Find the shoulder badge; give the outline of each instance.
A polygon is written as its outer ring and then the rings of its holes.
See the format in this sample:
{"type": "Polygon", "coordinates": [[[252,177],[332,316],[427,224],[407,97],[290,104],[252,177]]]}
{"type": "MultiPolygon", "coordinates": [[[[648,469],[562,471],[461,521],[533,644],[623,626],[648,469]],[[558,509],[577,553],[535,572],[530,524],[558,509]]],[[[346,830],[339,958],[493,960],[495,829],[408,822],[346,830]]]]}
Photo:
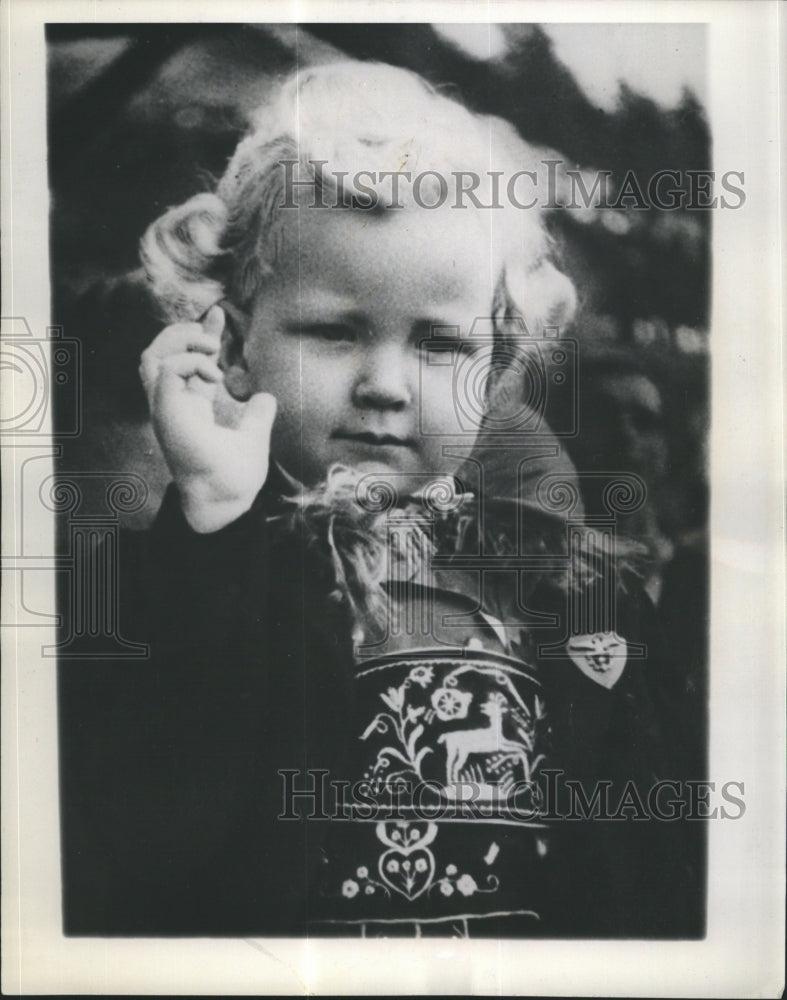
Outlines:
{"type": "Polygon", "coordinates": [[[567,653],[571,659],[587,677],[609,689],[617,683],[625,667],[627,658],[627,643],[614,632],[601,632],[599,633],[573,636],[566,643],[567,653]]]}

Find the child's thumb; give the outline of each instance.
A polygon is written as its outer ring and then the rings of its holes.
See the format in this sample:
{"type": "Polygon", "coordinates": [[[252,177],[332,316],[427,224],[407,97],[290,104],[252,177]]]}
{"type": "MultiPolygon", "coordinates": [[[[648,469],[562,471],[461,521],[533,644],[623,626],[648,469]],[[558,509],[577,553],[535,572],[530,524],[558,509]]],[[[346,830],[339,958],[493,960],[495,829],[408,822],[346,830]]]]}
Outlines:
{"type": "Polygon", "coordinates": [[[204,332],[209,335],[218,337],[222,333],[225,322],[225,317],[224,310],[217,304],[210,307],[203,317],[202,324],[204,332]]]}
{"type": "Polygon", "coordinates": [[[263,432],[269,434],[276,414],[277,404],[275,397],[268,393],[257,393],[252,396],[245,405],[243,414],[240,421],[240,429],[245,432],[253,432],[257,434],[263,432]]]}

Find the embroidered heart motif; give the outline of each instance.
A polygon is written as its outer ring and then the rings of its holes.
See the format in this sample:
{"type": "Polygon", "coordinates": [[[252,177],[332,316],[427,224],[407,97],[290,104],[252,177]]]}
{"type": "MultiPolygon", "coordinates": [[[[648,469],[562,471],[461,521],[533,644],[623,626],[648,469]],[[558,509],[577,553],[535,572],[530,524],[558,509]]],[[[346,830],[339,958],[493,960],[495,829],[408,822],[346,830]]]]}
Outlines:
{"type": "Polygon", "coordinates": [[[608,689],[612,688],[618,681],[625,667],[627,658],[627,643],[614,632],[603,632],[598,634],[573,636],[566,644],[566,649],[570,658],[587,677],[608,689]]]}
{"type": "Polygon", "coordinates": [[[431,851],[417,847],[406,852],[396,849],[389,849],[379,857],[378,868],[381,879],[390,888],[412,901],[426,891],[433,881],[435,872],[435,860],[431,851]]]}

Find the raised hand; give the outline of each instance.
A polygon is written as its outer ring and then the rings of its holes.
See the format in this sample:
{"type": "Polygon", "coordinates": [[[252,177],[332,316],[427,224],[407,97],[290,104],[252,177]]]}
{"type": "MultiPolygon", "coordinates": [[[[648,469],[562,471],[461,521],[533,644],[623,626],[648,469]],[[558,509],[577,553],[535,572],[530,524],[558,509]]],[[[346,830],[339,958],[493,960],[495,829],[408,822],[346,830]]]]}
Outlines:
{"type": "Polygon", "coordinates": [[[184,322],[165,327],[141,356],[140,375],[148,398],[153,427],[171,473],[179,489],[184,513],[193,530],[203,533],[218,530],[248,510],[268,475],[271,430],[276,412],[276,399],[268,393],[256,393],[246,402],[231,401],[226,392],[218,361],[225,316],[220,306],[212,306],[201,322],[184,322]]]}

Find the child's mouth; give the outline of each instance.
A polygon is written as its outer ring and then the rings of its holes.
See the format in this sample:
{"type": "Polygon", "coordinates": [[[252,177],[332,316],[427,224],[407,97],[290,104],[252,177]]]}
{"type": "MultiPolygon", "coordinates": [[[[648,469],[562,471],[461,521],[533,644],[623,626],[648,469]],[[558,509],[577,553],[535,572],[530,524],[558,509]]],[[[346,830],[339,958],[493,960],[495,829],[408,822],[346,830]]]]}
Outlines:
{"type": "Polygon", "coordinates": [[[374,433],[366,431],[362,432],[356,432],[336,431],[332,436],[333,438],[374,447],[384,447],[391,446],[405,448],[415,448],[415,439],[395,435],[374,433]]]}

